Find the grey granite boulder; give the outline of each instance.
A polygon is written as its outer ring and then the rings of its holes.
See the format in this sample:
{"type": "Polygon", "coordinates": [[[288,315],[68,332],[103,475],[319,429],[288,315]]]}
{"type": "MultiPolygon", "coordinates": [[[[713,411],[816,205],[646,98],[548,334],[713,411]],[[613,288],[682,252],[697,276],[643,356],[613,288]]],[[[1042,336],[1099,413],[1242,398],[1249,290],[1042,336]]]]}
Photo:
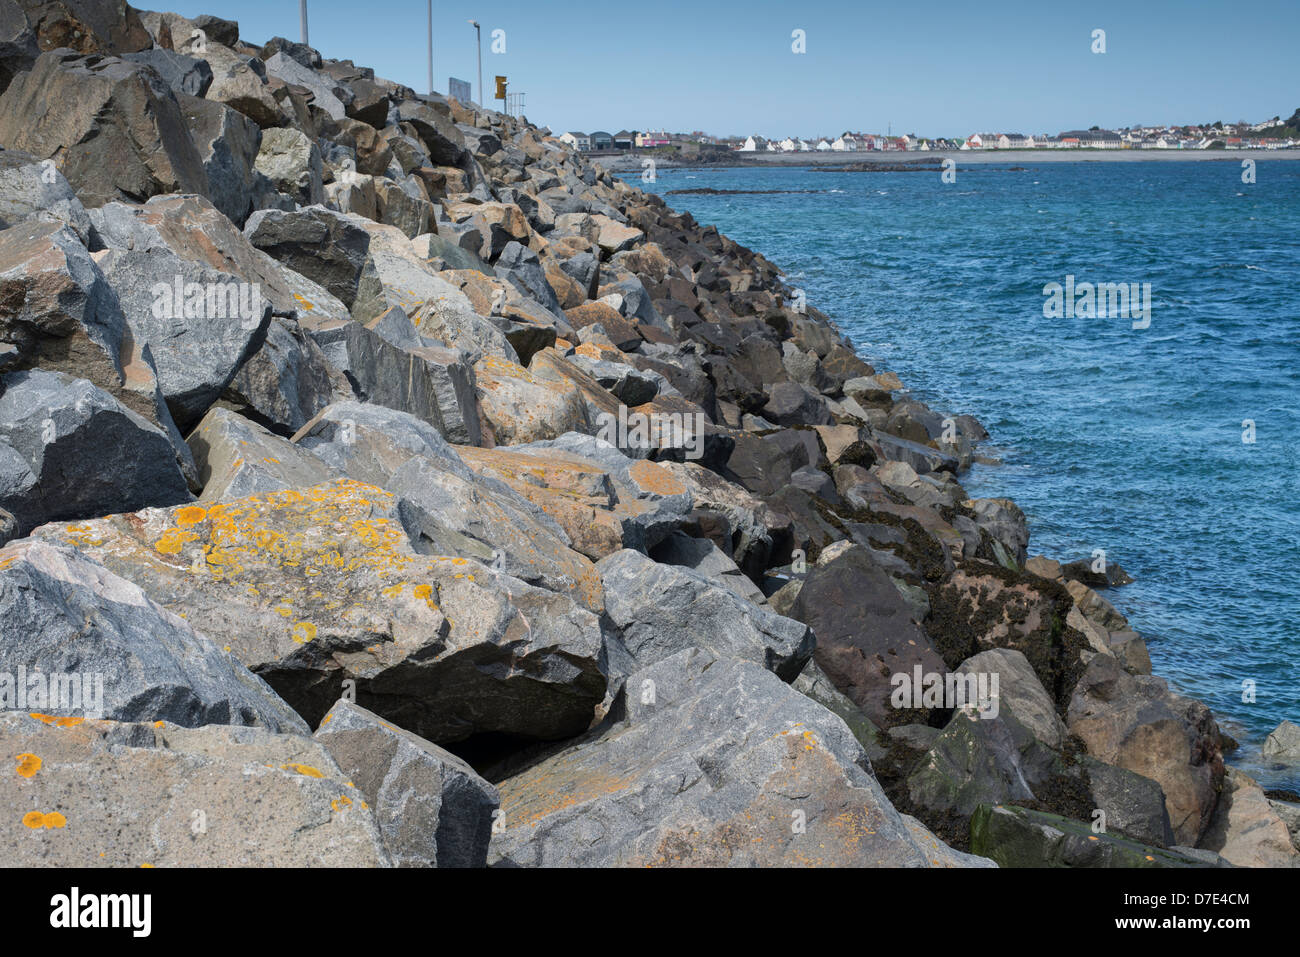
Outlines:
{"type": "Polygon", "coordinates": [[[115,512],[131,511],[147,505],[170,505],[188,501],[192,498],[170,437],[165,431],[130,410],[90,382],[59,373],[32,370],[0,376],[0,507],[10,511],[25,534],[47,521],[93,517],[115,512]]]}
{"type": "Polygon", "coordinates": [[[639,666],[651,665],[687,648],[698,648],[720,657],[732,657],[758,663],[790,682],[800,673],[813,651],[815,639],[808,626],[759,607],[735,594],[728,588],[684,567],[659,564],[641,553],[626,548],[603,559],[597,564],[605,592],[606,612],[619,631],[624,644],[639,666]]]}
{"type": "Polygon", "coordinates": [[[8,755],[20,755],[18,772],[0,776],[0,802],[11,811],[0,825],[0,853],[14,865],[55,867],[371,867],[392,866],[372,814],[359,791],[350,786],[323,746],[302,734],[274,734],[263,729],[214,725],[194,729],[103,721],[66,722],[9,712],[0,716],[0,747],[8,755]]]}
{"type": "Polygon", "coordinates": [[[41,540],[77,547],[138,586],[154,601],[195,623],[273,688],[312,725],[342,696],[347,680],[360,705],[436,743],[453,742],[488,732],[534,739],[563,738],[586,730],[606,693],[605,639],[599,618],[567,596],[536,588],[468,559],[418,554],[410,545],[394,495],[355,480],[341,479],[332,483],[174,509],[154,509],[69,525],[49,524],[38,530],[41,540]]]}
{"type": "Polygon", "coordinates": [[[489,859],[498,866],[990,866],[986,860],[955,852],[891,805],[873,776],[864,750],[842,720],[756,664],[688,649],[631,676],[620,702],[621,718],[499,784],[504,830],[494,836],[489,859]]]}
{"type": "Polygon", "coordinates": [[[260,679],[188,623],[147,598],[138,586],[113,574],[75,549],[28,540],[14,543],[0,551],[0,657],[9,672],[24,668],[29,687],[0,682],[0,708],[125,721],[165,721],[188,727],[215,724],[256,725],[275,732],[310,733],[304,721],[260,679]],[[34,681],[36,671],[51,676],[45,681],[34,681]],[[39,701],[33,693],[37,687],[43,692],[39,701]]]}
{"type": "Polygon", "coordinates": [[[348,780],[363,794],[371,806],[385,844],[397,867],[485,867],[494,813],[500,802],[496,789],[454,755],[345,700],[340,700],[322,720],[314,739],[326,747],[348,780]]]}
{"type": "Polygon", "coordinates": [[[207,194],[206,175],[174,93],[152,68],[112,57],[82,56],[65,47],[41,54],[31,72],[17,76],[0,98],[0,144],[54,161],[85,204],[93,207],[124,198],[138,201],[158,194],[179,191],[207,194]]]}

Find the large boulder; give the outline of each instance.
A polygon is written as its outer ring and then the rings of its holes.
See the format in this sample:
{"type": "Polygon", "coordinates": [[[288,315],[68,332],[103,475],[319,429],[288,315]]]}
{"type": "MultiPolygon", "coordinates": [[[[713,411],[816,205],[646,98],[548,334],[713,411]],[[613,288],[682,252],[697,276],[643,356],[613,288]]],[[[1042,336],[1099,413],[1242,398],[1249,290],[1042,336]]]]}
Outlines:
{"type": "Polygon", "coordinates": [[[91,242],[90,222],[83,205],[66,179],[51,160],[42,160],[17,150],[2,150],[0,154],[0,230],[27,219],[36,218],[56,221],[67,225],[84,245],[91,242]]]}
{"type": "Polygon", "coordinates": [[[621,699],[623,718],[499,784],[504,829],[493,838],[490,859],[501,866],[989,866],[986,860],[952,851],[916,821],[894,810],[870,771],[866,754],[843,721],[753,662],[721,658],[690,648],[633,675],[621,699]]]}
{"type": "Polygon", "coordinates": [[[496,789],[456,756],[343,699],[323,718],[314,739],[325,747],[346,776],[371,805],[385,845],[397,867],[485,867],[495,811],[500,803],[496,789]]]}
{"type": "Polygon", "coordinates": [[[0,98],[0,145],[54,160],[86,206],[99,206],[115,200],[140,201],[156,194],[180,191],[207,194],[208,186],[203,164],[188,131],[175,95],[162,79],[147,66],[110,57],[80,56],[63,48],[41,55],[30,73],[17,76],[0,98]]]}
{"type": "Polygon", "coordinates": [[[320,152],[316,144],[300,131],[289,127],[278,127],[264,130],[254,168],[269,179],[278,191],[290,197],[300,205],[321,204],[324,199],[322,178],[323,172],[320,152]]]}
{"type": "Polygon", "coordinates": [[[971,822],[971,846],[973,852],[987,856],[1003,867],[1046,868],[1210,868],[1231,866],[1214,854],[1186,848],[1164,849],[1104,833],[1095,833],[1089,824],[1050,813],[1019,807],[985,805],[978,809],[971,822]]]}
{"type": "Polygon", "coordinates": [[[83,518],[134,510],[147,505],[172,505],[192,499],[171,438],[163,429],[141,417],[90,382],[59,373],[34,370],[10,373],[0,378],[0,507],[12,514],[25,534],[45,522],[83,518]]]}
{"type": "Polygon", "coordinates": [[[1217,853],[1233,865],[1241,867],[1293,867],[1300,866],[1300,852],[1293,843],[1286,823],[1274,808],[1257,782],[1236,768],[1228,768],[1213,818],[1198,846],[1217,853]]]}
{"type": "Polygon", "coordinates": [[[220,102],[182,94],[178,101],[208,180],[208,193],[214,206],[237,225],[243,224],[253,205],[257,175],[255,165],[261,142],[261,131],[257,124],[239,112],[220,102]]]}
{"type": "Polygon", "coordinates": [[[1171,693],[1163,679],[1126,673],[1116,659],[1106,655],[1095,655],[1078,681],[1069,704],[1067,724],[1071,733],[1081,739],[1091,755],[1107,763],[1136,772],[1159,783],[1165,795],[1171,825],[1178,844],[1194,845],[1209,826],[1225,773],[1218,727],[1208,708],[1200,702],[1171,693]]]}
{"type": "Polygon", "coordinates": [[[263,729],[212,725],[197,729],[0,713],[0,746],[6,755],[20,755],[19,772],[0,776],[0,799],[11,811],[0,826],[0,850],[12,864],[54,867],[371,867],[392,865],[373,816],[360,792],[350,785],[322,745],[301,734],[274,734],[263,729]]]}
{"type": "Polygon", "coordinates": [[[346,307],[322,287],[280,264],[251,245],[236,226],[204,198],[188,195],[157,197],[140,207],[114,203],[92,212],[92,221],[109,249],[99,263],[118,296],[135,336],[150,345],[164,397],[179,427],[188,430],[202,417],[264,340],[273,315],[285,318],[309,317],[315,321],[348,317],[346,307]]]}
{"type": "Polygon", "coordinates": [[[245,225],[244,232],[252,244],[288,267],[318,283],[351,309],[356,300],[359,284],[366,268],[370,242],[370,234],[348,216],[319,205],[295,211],[260,210],[253,214],[245,225]]]}
{"type": "Polygon", "coordinates": [[[394,307],[365,324],[353,321],[332,321],[308,326],[309,333],[328,358],[346,373],[360,399],[411,414],[433,425],[439,432],[452,442],[476,444],[482,439],[475,389],[476,377],[469,355],[460,350],[447,348],[421,336],[401,307],[394,307]]]}
{"type": "Polygon", "coordinates": [[[944,663],[922,629],[913,621],[911,606],[889,575],[877,564],[866,549],[855,546],[826,564],[810,567],[789,614],[808,625],[817,636],[816,661],[832,682],[875,722],[884,727],[916,720],[917,714],[913,706],[895,707],[891,701],[895,688],[894,675],[912,676],[918,666],[924,674],[945,672],[944,663]]]}
{"type": "Polygon", "coordinates": [[[152,600],[203,625],[205,633],[267,682],[312,725],[317,724],[351,681],[357,703],[427,739],[443,744],[490,732],[544,740],[581,733],[589,724],[607,686],[601,662],[606,646],[597,617],[565,596],[536,588],[465,558],[420,556],[410,545],[393,495],[350,479],[308,489],[274,492],[202,506],[149,510],[70,525],[47,524],[38,537],[59,544],[74,544],[118,574],[137,583],[152,600]]]}
{"type": "Polygon", "coordinates": [[[311,487],[343,476],[320,459],[298,446],[228,409],[212,408],[188,437],[203,488],[200,502],[242,498],[253,494],[311,487]]]}
{"type": "Polygon", "coordinates": [[[117,296],[97,264],[71,229],[56,222],[25,222],[0,233],[0,300],[8,305],[0,314],[0,339],[17,350],[7,365],[10,370],[36,367],[89,380],[132,411],[164,430],[179,453],[182,470],[189,476],[194,468],[161,393],[151,350],[132,333],[117,296]]]}
{"type": "Polygon", "coordinates": [[[188,727],[216,724],[257,725],[276,732],[309,733],[306,723],[260,679],[184,620],[153,602],[135,585],[111,573],[76,550],[35,541],[21,541],[0,550],[0,659],[23,662],[30,682],[0,687],[0,710],[32,710],[54,715],[105,718],[121,721],[165,721],[188,727]],[[38,671],[50,677],[33,683],[38,671]]]}
{"type": "Polygon", "coordinates": [[[715,656],[743,659],[757,663],[790,682],[804,669],[817,639],[806,625],[761,608],[691,569],[658,563],[636,551],[626,549],[605,557],[598,564],[604,588],[607,615],[619,630],[623,643],[639,667],[653,664],[688,648],[700,648],[715,656]]]}
{"type": "Polygon", "coordinates": [[[417,549],[427,553],[477,559],[530,584],[566,594],[598,615],[604,607],[598,574],[591,561],[573,549],[565,531],[549,515],[517,491],[489,475],[479,475],[468,467],[457,451],[472,452],[472,448],[453,449],[432,427],[409,415],[365,404],[339,403],[327,409],[294,438],[299,445],[349,477],[382,487],[400,497],[400,511],[417,549]]]}

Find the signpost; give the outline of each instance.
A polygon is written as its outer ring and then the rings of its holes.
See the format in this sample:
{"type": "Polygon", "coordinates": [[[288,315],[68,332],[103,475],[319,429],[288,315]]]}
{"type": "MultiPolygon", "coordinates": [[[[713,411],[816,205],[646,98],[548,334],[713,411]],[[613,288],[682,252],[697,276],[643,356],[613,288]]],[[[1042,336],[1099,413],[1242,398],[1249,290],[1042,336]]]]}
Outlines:
{"type": "Polygon", "coordinates": [[[497,99],[502,100],[502,112],[507,112],[507,106],[506,102],[507,94],[507,76],[498,75],[495,77],[496,87],[495,93],[497,99]]]}

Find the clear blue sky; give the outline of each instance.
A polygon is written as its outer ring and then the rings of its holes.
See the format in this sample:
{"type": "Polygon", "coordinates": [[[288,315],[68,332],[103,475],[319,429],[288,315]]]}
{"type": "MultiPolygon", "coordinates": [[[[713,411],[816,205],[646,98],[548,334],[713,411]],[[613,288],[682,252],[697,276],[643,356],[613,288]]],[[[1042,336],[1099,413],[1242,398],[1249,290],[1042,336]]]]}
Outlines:
{"type": "MultiPolygon", "coordinates": [[[[528,119],[556,130],[700,129],[714,133],[813,136],[851,130],[913,132],[925,136],[964,135],[981,130],[1038,133],[1074,128],[1286,118],[1300,105],[1299,0],[1095,0],[1086,4],[1059,0],[942,0],[868,3],[861,0],[627,0],[610,4],[497,0],[491,3],[434,1],[434,78],[440,92],[452,74],[477,84],[472,17],[483,24],[483,71],[490,93],[494,74],[509,75],[511,91],[526,91],[528,119]],[[506,53],[490,53],[490,32],[505,30],[506,53]],[[1091,53],[1092,30],[1105,29],[1107,53],[1091,53]],[[791,32],[806,31],[807,53],[793,54],[791,32]]],[[[310,40],[326,57],[348,58],[423,92],[426,85],[425,0],[309,0],[310,40]]],[[[191,17],[203,12],[238,20],[245,41],[261,43],[276,34],[299,40],[298,0],[172,0],[171,10],[191,17]]]]}

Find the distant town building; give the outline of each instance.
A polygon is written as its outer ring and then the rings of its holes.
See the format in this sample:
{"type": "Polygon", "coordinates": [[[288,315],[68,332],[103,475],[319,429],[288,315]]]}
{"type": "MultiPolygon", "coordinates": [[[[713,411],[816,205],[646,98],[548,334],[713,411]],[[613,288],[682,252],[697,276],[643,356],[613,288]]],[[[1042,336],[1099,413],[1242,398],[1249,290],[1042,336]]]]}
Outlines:
{"type": "Polygon", "coordinates": [[[636,144],[637,133],[634,131],[622,130],[613,135],[613,145],[615,149],[631,150],[636,144]]]}
{"type": "Polygon", "coordinates": [[[606,150],[610,150],[614,148],[614,139],[608,132],[602,131],[595,131],[589,136],[590,144],[590,149],[595,151],[606,150]]]}
{"type": "Polygon", "coordinates": [[[670,145],[671,139],[666,131],[652,131],[650,132],[641,132],[636,135],[636,146],[639,148],[652,148],[670,145]]]}
{"type": "Polygon", "coordinates": [[[562,133],[559,140],[580,151],[588,151],[592,149],[592,142],[591,137],[581,132],[573,131],[562,133]]]}

